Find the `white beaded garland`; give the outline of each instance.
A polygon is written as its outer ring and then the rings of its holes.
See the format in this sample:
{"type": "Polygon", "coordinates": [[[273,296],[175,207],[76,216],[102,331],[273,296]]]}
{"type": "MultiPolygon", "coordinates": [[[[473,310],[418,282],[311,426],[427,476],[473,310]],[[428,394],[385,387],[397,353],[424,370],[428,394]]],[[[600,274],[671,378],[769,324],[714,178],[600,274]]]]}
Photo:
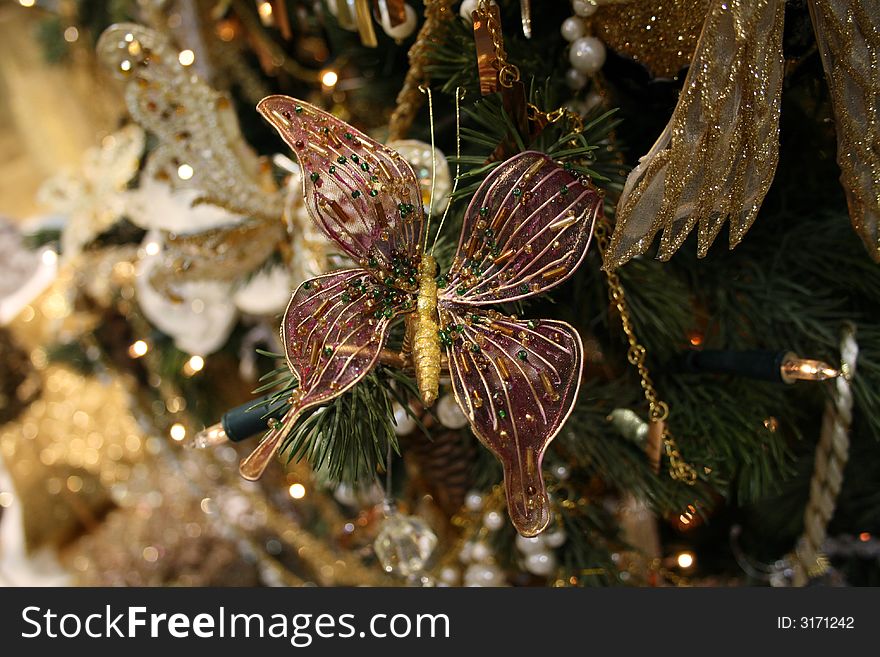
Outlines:
{"type": "Polygon", "coordinates": [[[465,507],[470,511],[478,511],[482,509],[484,501],[483,495],[477,491],[471,491],[466,495],[465,502],[465,507]]]}
{"type": "Polygon", "coordinates": [[[394,406],[395,431],[396,435],[403,436],[409,435],[411,433],[416,429],[417,425],[416,421],[407,410],[400,405],[395,403],[394,406]]]}
{"type": "Polygon", "coordinates": [[[574,68],[571,68],[566,71],[565,78],[566,82],[569,88],[576,91],[583,88],[588,83],[588,76],[584,73],[574,68]]]}
{"type": "Polygon", "coordinates": [[[405,39],[414,33],[417,23],[417,15],[414,9],[408,5],[404,5],[405,14],[405,18],[403,22],[395,27],[391,25],[389,12],[385,3],[379,3],[380,20],[380,24],[384,32],[392,38],[398,41],[405,39]]]}
{"type": "Polygon", "coordinates": [[[472,13],[477,9],[478,0],[463,0],[460,6],[459,10],[460,16],[468,21],[472,21],[472,13]]]}
{"type": "Polygon", "coordinates": [[[541,576],[549,576],[556,570],[557,562],[555,555],[551,552],[539,552],[528,555],[525,560],[525,568],[533,574],[541,576]]]}
{"type": "Polygon", "coordinates": [[[563,21],[561,28],[561,34],[566,41],[572,42],[584,36],[584,25],[580,18],[572,16],[563,21]]]}
{"type": "Polygon", "coordinates": [[[489,531],[496,531],[502,528],[505,522],[503,515],[497,511],[490,511],[483,516],[483,524],[489,531]]]}
{"type": "Polygon", "coordinates": [[[517,534],[515,541],[516,546],[523,554],[528,555],[546,551],[545,550],[545,543],[542,535],[528,538],[521,535],[517,534]]]}
{"type": "Polygon", "coordinates": [[[460,429],[468,425],[468,419],[462,412],[457,402],[452,394],[446,394],[440,398],[437,404],[436,411],[437,417],[442,425],[451,429],[460,429]]]}
{"type": "Polygon", "coordinates": [[[598,10],[598,6],[595,2],[595,0],[574,0],[572,6],[573,10],[578,17],[582,17],[584,18],[592,16],[598,10]]]}
{"type": "Polygon", "coordinates": [[[594,74],[600,70],[605,61],[606,52],[604,44],[598,39],[590,36],[586,36],[578,39],[572,43],[569,55],[570,62],[574,68],[589,75],[594,74]]]}
{"type": "Polygon", "coordinates": [[[544,540],[547,546],[554,549],[562,546],[566,541],[567,537],[563,529],[559,528],[544,535],[544,540]]]}
{"type": "Polygon", "coordinates": [[[471,561],[477,563],[482,563],[490,561],[492,556],[491,548],[484,542],[480,541],[474,543],[470,553],[471,561]]]}
{"type": "Polygon", "coordinates": [[[461,576],[459,569],[452,566],[447,566],[442,568],[439,574],[440,580],[445,584],[453,586],[459,583],[461,576]]]}
{"type": "Polygon", "coordinates": [[[489,587],[502,585],[504,581],[503,572],[497,567],[490,564],[474,564],[469,566],[465,573],[464,580],[465,585],[469,587],[489,587]]]}

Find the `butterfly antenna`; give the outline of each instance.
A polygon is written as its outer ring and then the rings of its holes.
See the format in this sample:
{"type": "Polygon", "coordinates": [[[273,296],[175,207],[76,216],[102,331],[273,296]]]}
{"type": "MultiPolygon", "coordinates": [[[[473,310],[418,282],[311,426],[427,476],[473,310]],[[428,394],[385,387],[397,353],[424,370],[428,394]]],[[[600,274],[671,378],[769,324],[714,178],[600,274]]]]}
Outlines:
{"type": "Polygon", "coordinates": [[[435,133],[432,92],[430,88],[424,85],[420,85],[419,90],[427,95],[428,99],[432,161],[431,186],[428,214],[426,222],[424,249],[427,249],[427,242],[429,234],[431,218],[433,213],[434,198],[436,178],[436,162],[435,133]]]}
{"type": "Polygon", "coordinates": [[[452,190],[449,195],[449,199],[443,214],[433,243],[431,249],[431,253],[433,254],[443,226],[452,204],[452,198],[456,192],[459,181],[460,167],[461,135],[460,137],[460,102],[464,97],[467,91],[462,87],[456,87],[455,102],[456,126],[456,172],[452,190]]]}

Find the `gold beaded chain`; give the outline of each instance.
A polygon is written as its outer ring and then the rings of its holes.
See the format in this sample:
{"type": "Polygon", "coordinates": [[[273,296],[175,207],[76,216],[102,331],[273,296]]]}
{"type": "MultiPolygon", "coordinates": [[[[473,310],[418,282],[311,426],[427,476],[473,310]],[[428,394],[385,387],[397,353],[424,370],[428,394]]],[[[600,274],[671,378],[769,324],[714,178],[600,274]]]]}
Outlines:
{"type": "Polygon", "coordinates": [[[504,48],[501,27],[490,7],[488,0],[480,0],[477,12],[486,22],[486,27],[491,37],[495,52],[496,61],[495,65],[498,71],[498,80],[500,85],[506,88],[511,88],[515,82],[520,81],[520,72],[517,66],[508,62],[506,52],[504,48]]]}
{"type": "MultiPolygon", "coordinates": [[[[638,342],[627,305],[624,288],[617,273],[613,271],[606,271],[610,300],[619,313],[622,327],[628,342],[627,361],[637,369],[646,401],[648,402],[650,419],[661,424],[661,438],[665,453],[669,461],[669,471],[672,478],[690,485],[696,483],[697,475],[695,468],[683,459],[676,442],[665,422],[669,414],[669,405],[660,398],[655,388],[645,361],[646,357],[646,348],[638,342]]],[[[609,226],[607,218],[602,217],[597,224],[595,231],[596,242],[603,259],[609,240],[609,226]]]]}

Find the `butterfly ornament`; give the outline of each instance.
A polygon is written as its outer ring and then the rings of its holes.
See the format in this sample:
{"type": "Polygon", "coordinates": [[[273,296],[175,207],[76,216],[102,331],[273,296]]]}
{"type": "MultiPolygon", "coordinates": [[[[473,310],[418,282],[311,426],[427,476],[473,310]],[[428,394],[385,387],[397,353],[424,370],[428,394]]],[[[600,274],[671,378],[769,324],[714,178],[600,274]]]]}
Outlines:
{"type": "Polygon", "coordinates": [[[260,477],[300,415],[307,409],[327,403],[359,382],[377,363],[392,323],[403,315],[408,346],[422,402],[429,407],[437,398],[442,362],[448,370],[454,395],[476,436],[502,463],[510,519],[522,536],[535,536],[547,526],[552,515],[540,468],[545,451],[573,409],[583,368],[583,346],[576,330],[564,321],[517,319],[490,306],[538,295],[566,281],[584,258],[602,202],[601,192],[541,152],[523,152],[495,168],[476,191],[467,209],[458,246],[449,271],[440,276],[433,256],[425,248],[428,229],[418,180],[405,158],[331,115],[302,101],[278,95],[263,99],[257,108],[295,152],[303,171],[303,193],[309,212],[321,231],[360,266],[319,276],[302,283],[291,298],[280,327],[287,363],[299,382],[286,415],[274,423],[258,447],[240,463],[241,474],[251,481],[260,477]]]}

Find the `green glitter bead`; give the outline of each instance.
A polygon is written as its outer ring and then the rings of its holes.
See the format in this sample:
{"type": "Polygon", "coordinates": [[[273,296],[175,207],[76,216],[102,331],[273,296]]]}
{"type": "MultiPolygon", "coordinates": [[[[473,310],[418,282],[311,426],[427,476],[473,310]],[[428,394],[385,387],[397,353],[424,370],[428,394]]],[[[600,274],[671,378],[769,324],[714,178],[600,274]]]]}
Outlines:
{"type": "Polygon", "coordinates": [[[528,357],[528,353],[524,350],[519,350],[517,353],[517,357],[522,361],[526,361],[528,357]]]}
{"type": "Polygon", "coordinates": [[[329,347],[324,347],[323,351],[324,357],[328,357],[332,356],[333,352],[333,348],[329,347]]]}
{"type": "Polygon", "coordinates": [[[563,196],[567,195],[569,191],[569,189],[567,185],[563,185],[560,190],[560,194],[563,196]]]}
{"type": "Polygon", "coordinates": [[[360,164],[360,168],[365,172],[369,171],[369,167],[368,163],[364,162],[360,164]]]}
{"type": "Polygon", "coordinates": [[[516,187],[515,189],[514,187],[513,194],[516,198],[517,197],[521,196],[522,193],[522,189],[518,187],[516,187]]]}
{"type": "Polygon", "coordinates": [[[462,296],[467,293],[467,288],[463,286],[460,286],[456,291],[458,295],[462,296]]]}
{"type": "Polygon", "coordinates": [[[488,206],[484,206],[480,208],[479,213],[482,216],[487,216],[489,211],[489,207],[488,206]]]}
{"type": "Polygon", "coordinates": [[[373,189],[369,191],[369,195],[372,197],[376,197],[378,194],[379,193],[378,190],[374,189],[373,189]]]}
{"type": "Polygon", "coordinates": [[[479,345],[475,343],[472,343],[470,348],[473,353],[478,353],[482,350],[481,349],[479,345]]]}
{"type": "Polygon", "coordinates": [[[340,156],[337,158],[337,162],[340,164],[345,164],[347,160],[346,160],[345,156],[340,156]]]}
{"type": "Polygon", "coordinates": [[[328,171],[331,175],[336,173],[336,169],[335,165],[331,165],[328,170],[328,171]]]}
{"type": "Polygon", "coordinates": [[[316,172],[314,172],[310,174],[310,178],[312,182],[316,182],[320,179],[320,175],[316,172]]]}
{"type": "Polygon", "coordinates": [[[500,409],[499,408],[498,413],[499,418],[504,419],[507,417],[507,413],[504,409],[500,409]]]}
{"type": "Polygon", "coordinates": [[[385,318],[390,318],[394,315],[393,309],[389,307],[389,308],[384,309],[383,314],[385,318]]]}
{"type": "Polygon", "coordinates": [[[389,276],[384,279],[384,284],[387,286],[392,286],[394,282],[394,278],[389,276]]]}
{"type": "Polygon", "coordinates": [[[361,196],[361,192],[358,190],[353,190],[351,194],[352,198],[356,199],[360,197],[361,196]]]}
{"type": "Polygon", "coordinates": [[[532,330],[534,330],[536,328],[537,324],[534,320],[529,320],[527,323],[528,328],[532,330]]]}
{"type": "Polygon", "coordinates": [[[351,296],[347,293],[343,293],[341,296],[342,302],[347,303],[351,301],[351,296]]]}
{"type": "Polygon", "coordinates": [[[312,285],[313,284],[309,281],[307,281],[303,283],[302,288],[305,290],[307,290],[311,289],[312,285]]]}
{"type": "Polygon", "coordinates": [[[352,154],[351,156],[350,154],[350,158],[355,164],[359,163],[359,159],[361,159],[356,154],[352,154]]]}
{"type": "Polygon", "coordinates": [[[446,276],[439,276],[436,280],[437,284],[439,288],[444,288],[447,286],[448,282],[446,276]]]}
{"type": "Polygon", "coordinates": [[[519,292],[522,294],[527,294],[529,291],[529,286],[524,283],[519,286],[519,292]]]}
{"type": "Polygon", "coordinates": [[[345,132],[344,135],[345,139],[352,139],[353,135],[349,132],[345,132]]]}
{"type": "Polygon", "coordinates": [[[301,114],[303,111],[303,107],[299,105],[296,105],[294,110],[297,114],[301,114]]]}

